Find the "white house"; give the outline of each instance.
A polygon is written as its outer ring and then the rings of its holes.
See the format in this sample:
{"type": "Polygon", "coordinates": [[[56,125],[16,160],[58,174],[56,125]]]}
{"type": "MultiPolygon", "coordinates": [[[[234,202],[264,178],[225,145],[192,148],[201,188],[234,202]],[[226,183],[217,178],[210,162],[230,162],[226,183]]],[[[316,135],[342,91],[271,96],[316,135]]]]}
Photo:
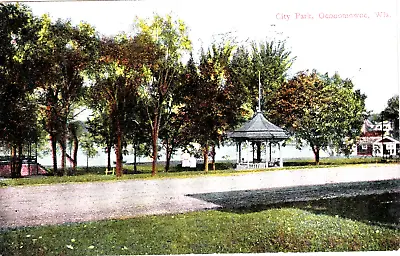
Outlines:
{"type": "Polygon", "coordinates": [[[373,151],[375,156],[391,156],[400,155],[400,141],[397,140],[388,136],[383,137],[377,140],[373,143],[373,151]]]}

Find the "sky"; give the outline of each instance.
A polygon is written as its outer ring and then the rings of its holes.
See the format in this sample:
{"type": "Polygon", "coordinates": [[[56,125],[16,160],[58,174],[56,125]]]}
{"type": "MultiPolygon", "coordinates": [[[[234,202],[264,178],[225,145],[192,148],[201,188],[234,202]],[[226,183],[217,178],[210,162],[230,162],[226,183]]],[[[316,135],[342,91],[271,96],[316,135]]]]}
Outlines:
{"type": "Polygon", "coordinates": [[[130,31],[135,17],[148,18],[156,13],[162,15],[169,14],[184,21],[189,29],[189,35],[195,51],[201,46],[208,47],[213,40],[221,38],[221,34],[228,33],[241,43],[248,39],[259,41],[276,39],[286,40],[286,45],[296,59],[289,74],[294,74],[299,71],[315,69],[320,72],[333,75],[336,71],[344,78],[351,78],[356,88],[367,95],[366,106],[368,111],[379,112],[383,110],[388,99],[399,92],[399,57],[398,47],[399,41],[396,27],[398,22],[399,4],[394,0],[273,0],[266,1],[256,0],[237,1],[217,0],[195,1],[191,0],[143,0],[139,1],[106,1],[34,2],[28,3],[35,15],[49,14],[53,19],[62,18],[69,18],[75,23],[86,21],[95,27],[101,34],[109,35],[130,31]]]}

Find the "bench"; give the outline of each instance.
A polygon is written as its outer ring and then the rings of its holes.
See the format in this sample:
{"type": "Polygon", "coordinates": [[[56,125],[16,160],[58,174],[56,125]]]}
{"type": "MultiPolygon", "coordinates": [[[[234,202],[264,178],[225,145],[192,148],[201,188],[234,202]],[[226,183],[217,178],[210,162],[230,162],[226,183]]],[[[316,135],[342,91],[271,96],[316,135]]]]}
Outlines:
{"type": "Polygon", "coordinates": [[[109,172],[107,168],[106,167],[105,171],[105,175],[111,174],[112,175],[116,174],[115,173],[115,168],[112,168],[109,172]]]}

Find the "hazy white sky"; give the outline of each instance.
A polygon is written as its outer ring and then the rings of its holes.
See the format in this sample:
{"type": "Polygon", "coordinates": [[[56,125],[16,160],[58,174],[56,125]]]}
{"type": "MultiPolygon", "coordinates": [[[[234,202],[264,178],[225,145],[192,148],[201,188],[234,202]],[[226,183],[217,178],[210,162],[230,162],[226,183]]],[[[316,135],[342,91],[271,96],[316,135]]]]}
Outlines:
{"type": "Polygon", "coordinates": [[[256,0],[237,1],[219,0],[205,0],[201,1],[185,0],[141,0],[143,1],[98,2],[28,3],[36,15],[47,13],[54,18],[70,18],[74,22],[85,21],[93,25],[101,34],[115,34],[121,31],[129,32],[135,15],[142,18],[151,17],[155,12],[162,15],[170,14],[185,21],[190,30],[189,35],[196,49],[202,44],[207,47],[214,37],[222,33],[230,32],[240,40],[263,40],[267,38],[287,39],[287,46],[297,58],[292,69],[291,73],[306,69],[316,69],[320,72],[333,74],[337,70],[342,77],[352,78],[355,86],[367,95],[367,109],[377,112],[383,110],[388,99],[399,92],[398,79],[399,75],[396,27],[398,20],[396,16],[396,0],[273,0],[268,1],[256,0]],[[365,18],[343,18],[348,14],[360,14],[365,18]],[[342,14],[339,18],[326,18],[333,14],[337,15],[342,14]],[[381,18],[377,17],[377,12],[381,12],[381,18]]]}

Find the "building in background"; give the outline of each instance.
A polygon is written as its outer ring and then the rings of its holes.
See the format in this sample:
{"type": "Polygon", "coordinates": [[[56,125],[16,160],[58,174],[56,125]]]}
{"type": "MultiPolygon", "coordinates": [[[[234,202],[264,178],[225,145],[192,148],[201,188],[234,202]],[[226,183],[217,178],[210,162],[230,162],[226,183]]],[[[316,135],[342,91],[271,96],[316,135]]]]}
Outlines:
{"type": "Polygon", "coordinates": [[[386,156],[391,157],[400,155],[400,142],[390,136],[393,132],[394,128],[393,123],[389,121],[385,121],[378,123],[374,123],[369,120],[365,120],[363,125],[361,129],[362,130],[362,134],[359,139],[357,145],[357,155],[362,156],[386,156]]]}

